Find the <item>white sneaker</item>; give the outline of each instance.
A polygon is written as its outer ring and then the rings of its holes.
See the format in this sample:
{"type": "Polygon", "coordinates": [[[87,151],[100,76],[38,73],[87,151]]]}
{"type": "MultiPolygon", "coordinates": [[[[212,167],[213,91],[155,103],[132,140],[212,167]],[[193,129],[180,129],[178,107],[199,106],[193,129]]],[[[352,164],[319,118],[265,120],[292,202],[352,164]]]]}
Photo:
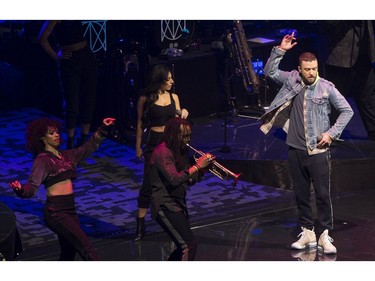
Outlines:
{"type": "Polygon", "coordinates": [[[300,251],[294,250],[292,251],[291,256],[299,261],[314,261],[316,257],[317,252],[316,249],[308,249],[306,250],[298,250],[300,251]]]}
{"type": "Polygon", "coordinates": [[[306,228],[302,227],[302,232],[297,236],[300,237],[298,241],[294,242],[291,246],[292,249],[302,250],[303,249],[312,248],[316,248],[317,244],[316,240],[316,236],[314,230],[310,230],[306,228]]]}
{"type": "Polygon", "coordinates": [[[318,250],[324,253],[325,254],[335,254],[337,253],[337,249],[336,248],[332,243],[334,241],[328,234],[328,230],[326,229],[320,236],[318,243],[318,250]]]}

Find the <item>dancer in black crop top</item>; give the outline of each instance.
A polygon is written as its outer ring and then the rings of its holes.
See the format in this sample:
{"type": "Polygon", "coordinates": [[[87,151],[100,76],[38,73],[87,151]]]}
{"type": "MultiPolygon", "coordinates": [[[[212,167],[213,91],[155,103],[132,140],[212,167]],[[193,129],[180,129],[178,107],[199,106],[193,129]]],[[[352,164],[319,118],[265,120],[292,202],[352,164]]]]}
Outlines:
{"type": "Polygon", "coordinates": [[[154,149],[161,141],[166,123],[172,118],[178,116],[182,118],[187,118],[189,112],[185,109],[181,110],[178,96],[170,92],[174,83],[170,69],[166,65],[160,64],[155,66],[150,73],[148,83],[145,88],[141,91],[137,107],[137,114],[138,116],[136,138],[136,156],[139,158],[144,158],[144,172],[143,183],[139,193],[138,202],[137,228],[134,241],[140,240],[144,237],[145,231],[145,217],[151,201],[151,193],[152,193],[149,176],[150,167],[149,166],[151,155],[154,149]],[[145,129],[147,133],[147,138],[144,150],[141,149],[142,141],[142,137],[145,129]]]}
{"type": "Polygon", "coordinates": [[[164,106],[155,104],[151,104],[148,111],[149,127],[161,127],[166,125],[167,121],[176,116],[176,104],[172,93],[169,93],[170,98],[171,102],[169,105],[164,106]]]}
{"type": "Polygon", "coordinates": [[[115,123],[115,119],[111,118],[104,118],[103,123],[87,142],[78,148],[70,150],[63,151],[59,149],[60,143],[60,125],[58,121],[48,118],[40,118],[33,121],[28,125],[26,133],[27,147],[35,157],[30,175],[27,183],[22,186],[18,180],[9,183],[10,186],[19,197],[24,198],[28,198],[33,196],[42,183],[47,190],[47,198],[44,209],[44,220],[47,226],[58,235],[61,251],[59,260],[74,260],[76,252],[80,255],[83,260],[100,260],[95,252],[89,239],[83,231],[80,226],[79,220],[75,210],[75,205],[72,181],[76,176],[76,168],[79,162],[85,159],[97,149],[107,134],[107,127],[115,123]]]}
{"type": "Polygon", "coordinates": [[[81,135],[76,145],[78,147],[87,140],[96,103],[97,77],[97,64],[95,56],[91,51],[84,37],[84,28],[81,21],[75,20],[71,21],[57,20],[50,21],[46,21],[41,29],[38,40],[43,48],[51,58],[57,61],[58,65],[60,84],[62,93],[65,103],[64,102],[65,125],[68,137],[67,148],[70,149],[74,147],[75,137],[75,129],[78,121],[80,123],[81,135]],[[56,46],[52,47],[50,41],[50,37],[54,39],[56,46]]]}

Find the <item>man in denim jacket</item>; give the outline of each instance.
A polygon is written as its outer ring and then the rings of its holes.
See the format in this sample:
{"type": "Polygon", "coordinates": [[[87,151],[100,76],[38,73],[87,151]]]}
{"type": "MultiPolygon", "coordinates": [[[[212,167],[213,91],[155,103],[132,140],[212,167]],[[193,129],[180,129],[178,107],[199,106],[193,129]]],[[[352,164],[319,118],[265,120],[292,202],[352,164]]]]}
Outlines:
{"type": "Polygon", "coordinates": [[[332,83],[318,76],[318,63],[315,55],[307,52],[300,55],[298,70],[288,72],[279,70],[279,65],[285,53],[297,44],[294,32],[290,35],[286,35],[279,46],[273,48],[264,70],[265,74],[282,86],[279,92],[265,113],[260,119],[263,123],[261,129],[266,135],[274,125],[280,127],[288,133],[286,142],[289,147],[288,158],[299,215],[299,222],[302,229],[299,240],[290,245],[292,249],[303,250],[307,248],[317,248],[325,254],[336,254],[337,250],[333,244],[333,240],[327,233],[333,229],[333,215],[330,194],[330,154],[329,147],[333,140],[337,140],[353,115],[353,111],[348,103],[332,83]],[[315,191],[318,219],[317,233],[319,237],[318,243],[315,235],[313,214],[310,197],[310,188],[312,182],[315,191]],[[329,117],[331,106],[337,109],[339,115],[335,123],[331,127],[329,117]]]}

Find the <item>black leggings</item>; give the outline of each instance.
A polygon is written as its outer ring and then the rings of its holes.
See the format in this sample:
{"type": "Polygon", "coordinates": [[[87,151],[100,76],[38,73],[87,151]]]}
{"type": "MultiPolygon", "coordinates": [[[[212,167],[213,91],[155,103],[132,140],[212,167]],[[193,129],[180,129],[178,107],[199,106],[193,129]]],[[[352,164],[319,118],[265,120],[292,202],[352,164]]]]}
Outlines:
{"type": "Polygon", "coordinates": [[[190,261],[194,260],[198,246],[198,243],[191,229],[190,222],[187,214],[183,211],[177,212],[173,212],[162,206],[158,213],[156,220],[159,224],[167,233],[176,245],[177,249],[172,253],[168,259],[170,261],[190,261]]]}
{"type": "Polygon", "coordinates": [[[44,220],[46,224],[51,230],[57,234],[61,250],[59,260],[64,261],[73,261],[75,257],[76,252],[81,256],[83,260],[100,260],[95,252],[89,239],[82,229],[81,230],[79,219],[76,213],[74,199],[74,194],[69,195],[63,195],[48,197],[47,198],[44,209],[44,220]]]}
{"type": "Polygon", "coordinates": [[[78,118],[80,124],[89,124],[91,123],[96,104],[97,79],[98,71],[97,63],[95,57],[89,48],[87,47],[83,49],[72,53],[72,57],[68,60],[63,60],[59,61],[59,72],[60,84],[64,99],[65,123],[66,129],[73,129],[77,124],[78,118]]]}

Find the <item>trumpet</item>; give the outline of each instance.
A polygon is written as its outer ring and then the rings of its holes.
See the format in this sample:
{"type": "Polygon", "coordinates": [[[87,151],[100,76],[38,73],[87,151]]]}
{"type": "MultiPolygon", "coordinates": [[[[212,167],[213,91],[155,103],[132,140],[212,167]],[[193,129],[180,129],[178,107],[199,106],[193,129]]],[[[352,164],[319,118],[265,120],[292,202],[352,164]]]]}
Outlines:
{"type": "MultiPolygon", "coordinates": [[[[233,189],[234,188],[238,181],[240,176],[241,176],[241,173],[237,174],[231,171],[222,165],[217,162],[218,161],[213,160],[212,162],[212,166],[209,170],[211,173],[223,180],[228,178],[230,177],[234,179],[233,185],[233,189]]],[[[187,146],[188,147],[201,156],[207,155],[204,153],[196,149],[189,144],[186,144],[187,146]]],[[[199,159],[197,159],[194,154],[194,158],[196,162],[199,159]]]]}

